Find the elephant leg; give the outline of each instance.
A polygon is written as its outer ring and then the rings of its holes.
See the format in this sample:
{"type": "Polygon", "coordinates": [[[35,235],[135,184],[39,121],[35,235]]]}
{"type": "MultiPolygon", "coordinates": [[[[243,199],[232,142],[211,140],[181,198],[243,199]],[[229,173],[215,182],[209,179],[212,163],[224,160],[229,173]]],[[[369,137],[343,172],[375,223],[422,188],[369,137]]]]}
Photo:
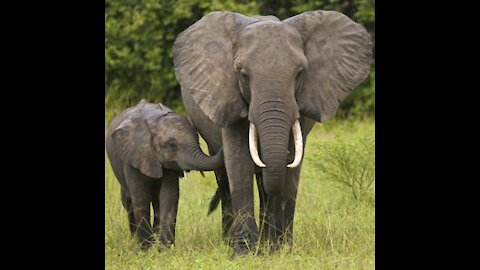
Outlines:
{"type": "Polygon", "coordinates": [[[253,182],[254,164],[251,159],[248,147],[248,138],[249,122],[244,120],[231,125],[222,130],[222,136],[225,159],[225,165],[229,181],[230,196],[232,205],[233,215],[233,223],[232,227],[233,235],[231,243],[235,253],[238,255],[247,253],[255,248],[258,238],[258,228],[254,217],[253,182]]]}
{"type": "Polygon", "coordinates": [[[260,208],[259,213],[259,221],[260,239],[265,242],[268,238],[269,230],[268,222],[266,218],[267,210],[267,202],[269,198],[268,194],[265,191],[262,181],[262,173],[257,173],[255,174],[259,197],[260,208]]]}
{"type": "Polygon", "coordinates": [[[266,205],[266,213],[265,215],[267,231],[267,238],[270,245],[271,251],[275,251],[282,245],[286,243],[291,244],[293,243],[293,224],[296,201],[296,197],[300,170],[300,166],[294,169],[288,170],[286,178],[286,182],[281,194],[273,196],[267,196],[266,205]]]}
{"type": "Polygon", "coordinates": [[[153,230],[154,234],[158,234],[159,232],[160,218],[160,207],[159,194],[161,186],[161,181],[157,181],[154,185],[152,192],[151,199],[152,197],[152,204],[154,213],[153,230]]]}
{"type": "Polygon", "coordinates": [[[231,230],[232,225],[233,221],[233,215],[232,204],[230,196],[229,184],[226,169],[214,171],[215,173],[220,194],[221,205],[222,217],[222,235],[224,239],[227,239],[231,230]]]}
{"type": "Polygon", "coordinates": [[[167,171],[162,178],[162,182],[159,195],[159,202],[161,206],[160,211],[160,220],[159,239],[161,245],[169,247],[175,243],[175,231],[179,197],[179,180],[178,176],[171,172],[167,171]]]}
{"type": "Polygon", "coordinates": [[[136,221],[136,229],[138,240],[141,246],[141,249],[144,250],[151,246],[154,240],[153,234],[150,223],[150,214],[151,192],[151,179],[144,175],[137,169],[127,165],[124,170],[126,181],[130,191],[135,219],[136,221]]]}
{"type": "Polygon", "coordinates": [[[283,219],[282,224],[284,225],[282,233],[282,237],[280,240],[281,243],[286,243],[291,245],[293,242],[293,227],[295,210],[296,202],[296,198],[298,190],[299,179],[302,163],[296,168],[290,169],[287,173],[287,180],[281,203],[282,211],[282,217],[283,219]]]}
{"type": "Polygon", "coordinates": [[[154,196],[154,200],[153,198],[152,203],[154,214],[154,219],[152,229],[155,235],[159,233],[160,217],[160,204],[159,200],[156,200],[154,196]]]}
{"type": "Polygon", "coordinates": [[[281,202],[281,196],[276,196],[268,195],[265,190],[263,186],[262,179],[262,174],[258,173],[256,176],[259,193],[260,209],[259,213],[260,227],[261,236],[262,240],[268,241],[272,251],[276,250],[278,248],[280,241],[282,235],[285,227],[282,221],[283,217],[283,214],[281,210],[281,204],[276,202],[281,202]]]}
{"type": "Polygon", "coordinates": [[[283,216],[281,200],[282,202],[282,196],[280,195],[272,196],[274,195],[268,195],[265,201],[265,212],[264,216],[266,231],[266,237],[269,243],[272,252],[273,251],[277,250],[280,244],[282,235],[285,230],[285,226],[283,222],[283,216]]]}
{"type": "Polygon", "coordinates": [[[126,190],[122,186],[121,191],[121,200],[122,204],[126,211],[128,216],[129,230],[132,235],[135,233],[136,229],[136,220],[134,214],[132,205],[132,201],[126,190]]]}
{"type": "MultiPolygon", "coordinates": [[[[283,193],[283,224],[285,224],[285,230],[283,233],[283,237],[282,242],[285,242],[291,245],[293,242],[293,230],[295,209],[301,169],[303,164],[303,159],[302,162],[295,168],[290,169],[287,171],[287,175],[284,192],[283,193]]],[[[314,126],[316,121],[305,117],[301,117],[300,120],[302,129],[303,149],[304,157],[305,155],[305,147],[307,143],[307,136],[314,126]]],[[[289,148],[290,152],[294,154],[294,143],[291,137],[289,148]]],[[[293,154],[290,158],[293,160],[293,154]]]]}

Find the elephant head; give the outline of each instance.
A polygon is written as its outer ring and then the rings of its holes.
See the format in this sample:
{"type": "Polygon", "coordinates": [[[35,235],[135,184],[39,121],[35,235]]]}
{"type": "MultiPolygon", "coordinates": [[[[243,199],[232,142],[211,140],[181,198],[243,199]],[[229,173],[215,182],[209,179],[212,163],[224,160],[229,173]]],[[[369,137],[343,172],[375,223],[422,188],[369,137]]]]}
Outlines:
{"type": "Polygon", "coordinates": [[[334,115],[340,103],[346,95],[367,77],[371,63],[372,47],[371,39],[365,28],[338,12],[317,10],[300,14],[282,21],[272,16],[248,17],[234,12],[213,12],[205,16],[179,35],[173,47],[175,71],[183,91],[189,93],[208,118],[218,126],[225,127],[237,121],[247,117],[250,122],[250,150],[253,160],[259,167],[263,167],[264,185],[267,193],[275,193],[279,191],[285,178],[287,167],[297,167],[303,156],[303,145],[299,118],[301,114],[320,122],[324,122],[334,115]],[[295,159],[288,165],[288,143],[293,133],[295,144],[295,159]],[[260,146],[260,158],[258,154],[257,142],[260,146]]]}
{"type": "Polygon", "coordinates": [[[196,132],[187,119],[175,113],[165,106],[161,104],[152,104],[143,100],[137,105],[127,110],[124,119],[115,129],[112,133],[113,143],[119,146],[122,159],[132,166],[138,169],[144,174],[150,177],[159,178],[163,176],[163,168],[170,169],[180,172],[182,171],[197,170],[205,171],[217,169],[223,167],[223,151],[219,151],[215,156],[208,156],[203,153],[199,145],[198,136],[196,132]]]}

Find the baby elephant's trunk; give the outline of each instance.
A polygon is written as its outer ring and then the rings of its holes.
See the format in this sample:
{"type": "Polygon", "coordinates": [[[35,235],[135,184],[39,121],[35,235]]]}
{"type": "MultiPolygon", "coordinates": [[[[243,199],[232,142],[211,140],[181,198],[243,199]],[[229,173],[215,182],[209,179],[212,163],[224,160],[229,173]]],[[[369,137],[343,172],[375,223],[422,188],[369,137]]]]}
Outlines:
{"type": "Polygon", "coordinates": [[[190,154],[186,158],[186,164],[189,170],[210,171],[219,169],[224,166],[224,162],[223,149],[220,149],[215,155],[211,156],[206,155],[201,149],[197,143],[195,147],[190,147],[190,154]]]}

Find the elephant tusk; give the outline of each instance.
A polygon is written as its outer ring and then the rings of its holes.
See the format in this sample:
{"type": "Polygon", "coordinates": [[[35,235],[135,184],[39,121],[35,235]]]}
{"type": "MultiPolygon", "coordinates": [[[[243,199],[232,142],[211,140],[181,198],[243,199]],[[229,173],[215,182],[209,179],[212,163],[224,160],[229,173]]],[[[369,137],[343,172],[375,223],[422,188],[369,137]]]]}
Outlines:
{"type": "Polygon", "coordinates": [[[297,119],[292,127],[295,145],[295,156],[294,161],[290,164],[286,166],[289,168],[293,168],[297,167],[300,163],[302,158],[303,152],[303,141],[300,123],[297,119]]]}
{"type": "Polygon", "coordinates": [[[185,180],[189,181],[188,180],[188,179],[186,171],[183,171],[185,180]]]}
{"type": "Polygon", "coordinates": [[[256,129],[253,123],[250,123],[249,134],[249,148],[252,159],[256,165],[263,168],[266,167],[259,157],[258,153],[257,142],[257,134],[256,129]]]}

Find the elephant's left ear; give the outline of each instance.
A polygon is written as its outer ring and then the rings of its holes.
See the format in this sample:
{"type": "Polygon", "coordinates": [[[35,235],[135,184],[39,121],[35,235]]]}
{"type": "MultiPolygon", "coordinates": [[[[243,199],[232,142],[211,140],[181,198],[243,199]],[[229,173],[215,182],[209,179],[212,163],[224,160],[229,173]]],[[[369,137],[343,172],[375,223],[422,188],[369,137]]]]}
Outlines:
{"type": "Polygon", "coordinates": [[[302,88],[297,97],[297,101],[301,112],[317,121],[324,122],[335,114],[341,102],[351,90],[358,86],[368,76],[372,57],[372,42],[370,36],[364,27],[356,23],[343,14],[337,12],[317,10],[303,13],[285,20],[284,21],[297,29],[301,34],[304,41],[305,54],[308,61],[308,69],[305,75],[302,88]]]}
{"type": "Polygon", "coordinates": [[[153,178],[160,178],[163,174],[163,169],[161,163],[156,156],[152,140],[152,135],[146,119],[132,116],[126,119],[118,126],[112,134],[113,141],[121,150],[121,155],[122,159],[132,166],[140,170],[144,174],[153,178]]]}

